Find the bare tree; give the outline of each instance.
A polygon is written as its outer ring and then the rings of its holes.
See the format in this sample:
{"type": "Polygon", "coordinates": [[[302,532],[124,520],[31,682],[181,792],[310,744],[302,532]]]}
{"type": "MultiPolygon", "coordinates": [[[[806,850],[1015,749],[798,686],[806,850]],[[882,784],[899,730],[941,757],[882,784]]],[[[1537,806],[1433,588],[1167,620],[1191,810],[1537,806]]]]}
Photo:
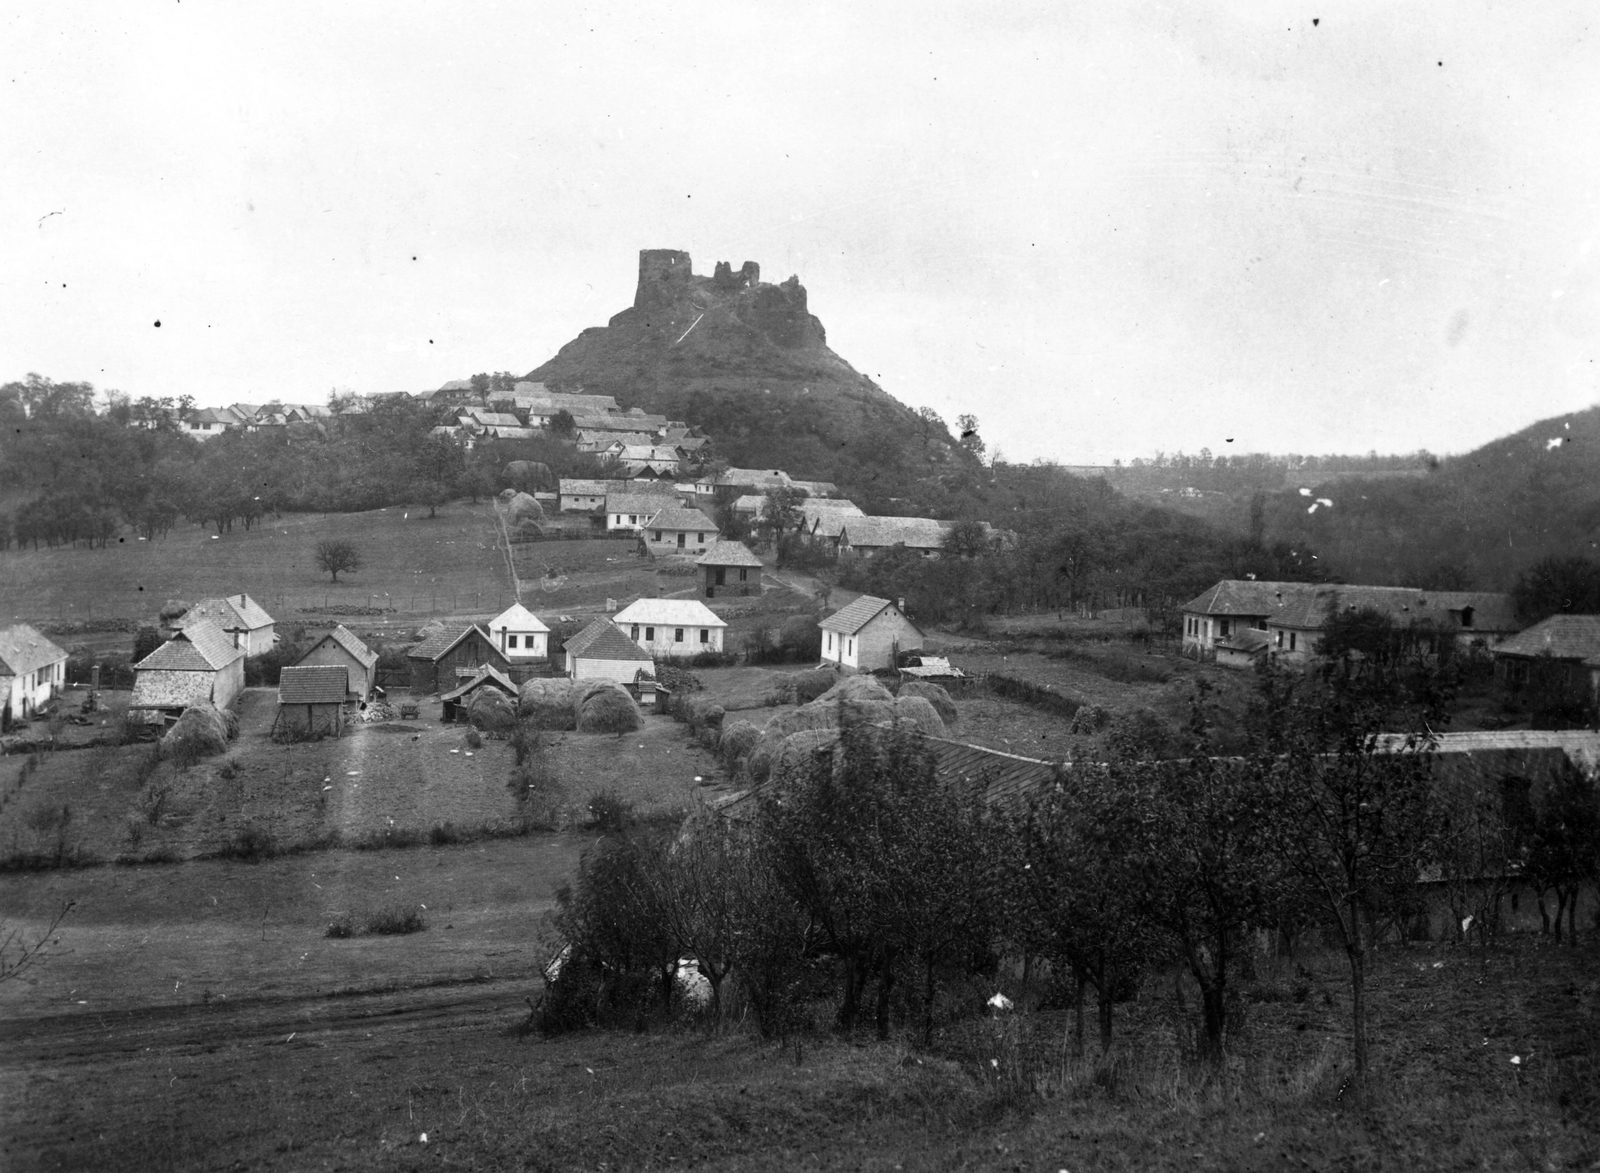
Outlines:
{"type": "Polygon", "coordinates": [[[332,575],[332,581],[336,583],[340,572],[358,570],[361,564],[360,556],[356,546],[347,540],[337,539],[325,539],[318,543],[315,552],[315,560],[318,567],[332,575]]]}
{"type": "Polygon", "coordinates": [[[31,939],[24,935],[22,929],[0,926],[0,982],[16,978],[42,959],[51,956],[50,947],[57,943],[56,932],[66,917],[75,907],[76,901],[69,901],[58,912],[43,933],[31,939]]]}

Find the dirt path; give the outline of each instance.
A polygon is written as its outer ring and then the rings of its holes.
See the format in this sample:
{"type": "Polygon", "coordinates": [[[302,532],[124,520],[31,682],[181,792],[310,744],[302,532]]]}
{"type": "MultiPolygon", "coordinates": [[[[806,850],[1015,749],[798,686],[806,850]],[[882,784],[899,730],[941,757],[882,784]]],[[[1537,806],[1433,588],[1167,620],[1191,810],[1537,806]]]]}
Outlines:
{"type": "Polygon", "coordinates": [[[497,546],[505,560],[508,574],[514,591],[516,602],[520,604],[522,600],[522,585],[516,569],[504,510],[500,501],[497,497],[493,503],[500,536],[497,546]]]}

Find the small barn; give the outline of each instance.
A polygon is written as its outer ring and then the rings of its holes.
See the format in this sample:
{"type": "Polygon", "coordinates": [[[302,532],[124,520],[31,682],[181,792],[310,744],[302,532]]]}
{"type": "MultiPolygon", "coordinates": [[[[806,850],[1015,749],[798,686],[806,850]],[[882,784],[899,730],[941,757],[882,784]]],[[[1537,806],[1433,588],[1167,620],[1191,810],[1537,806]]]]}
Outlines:
{"type": "Polygon", "coordinates": [[[627,685],[633,683],[642,669],[648,671],[654,668],[651,656],[630,639],[609,618],[599,617],[567,640],[565,646],[565,670],[573,679],[608,679],[627,685]]]}
{"type": "Polygon", "coordinates": [[[719,538],[695,563],[704,571],[704,593],[706,598],[760,595],[762,566],[760,559],[741,542],[719,538]]]}
{"type": "Polygon", "coordinates": [[[483,688],[497,689],[515,702],[518,695],[518,686],[503,672],[491,666],[484,666],[480,671],[451,690],[441,694],[442,710],[442,722],[449,723],[467,720],[467,714],[474,696],[483,688]]]}
{"type": "Polygon", "coordinates": [[[129,707],[129,718],[137,723],[161,725],[171,724],[190,706],[207,701],[219,709],[226,708],[244,688],[244,650],[235,646],[230,636],[212,621],[201,619],[190,623],[134,667],[135,680],[129,707]]]}
{"type": "Polygon", "coordinates": [[[343,705],[346,698],[349,680],[347,667],[335,664],[287,666],[280,671],[279,706],[272,732],[274,736],[288,735],[297,739],[339,736],[343,726],[343,705]]]}
{"type": "Polygon", "coordinates": [[[0,730],[7,729],[13,722],[27,719],[52,700],[64,688],[67,653],[28,624],[17,624],[0,630],[0,730]]]}
{"type": "Polygon", "coordinates": [[[276,642],[273,618],[250,597],[242,594],[204,599],[188,610],[173,626],[181,629],[196,621],[207,620],[215,623],[246,656],[257,656],[271,650],[276,642]]]}
{"type": "Polygon", "coordinates": [[[296,666],[339,666],[347,671],[347,698],[359,703],[368,699],[374,686],[378,655],[370,650],[354,633],[341,624],[320,639],[296,662],[296,666]]]}
{"type": "Polygon", "coordinates": [[[497,649],[487,632],[474,624],[462,628],[448,629],[414,646],[407,654],[411,677],[411,692],[422,695],[453,690],[459,682],[472,677],[485,665],[493,666],[509,678],[512,666],[506,656],[497,649]]]}
{"type": "Polygon", "coordinates": [[[921,648],[923,634],[891,600],[864,595],[821,621],[823,662],[836,664],[845,671],[868,672],[894,668],[899,652],[921,648]]]}

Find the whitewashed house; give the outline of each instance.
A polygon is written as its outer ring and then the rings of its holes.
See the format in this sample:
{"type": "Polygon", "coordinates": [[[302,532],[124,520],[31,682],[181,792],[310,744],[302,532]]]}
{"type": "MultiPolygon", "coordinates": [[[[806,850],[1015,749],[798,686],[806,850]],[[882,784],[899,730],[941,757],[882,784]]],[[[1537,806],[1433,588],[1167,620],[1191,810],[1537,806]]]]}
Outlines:
{"type": "Polygon", "coordinates": [[[628,685],[633,684],[642,669],[648,673],[654,666],[650,655],[631,640],[607,617],[599,617],[566,641],[564,666],[567,675],[575,679],[605,679],[628,685]]]}
{"type": "Polygon", "coordinates": [[[519,602],[514,604],[490,621],[488,626],[491,638],[496,647],[512,665],[544,660],[547,656],[549,628],[519,602]]]}
{"type": "Polygon", "coordinates": [[[277,640],[274,629],[275,622],[271,616],[246,594],[201,600],[173,624],[180,630],[194,622],[210,621],[228,635],[234,646],[242,650],[246,656],[258,656],[272,649],[277,640]]]}
{"type": "Polygon", "coordinates": [[[688,553],[701,554],[714,542],[718,529],[717,525],[697,509],[691,509],[671,504],[653,516],[643,530],[646,547],[656,554],[688,553]]]}
{"type": "Polygon", "coordinates": [[[722,652],[727,624],[700,601],[689,599],[640,599],[615,614],[611,620],[627,637],[653,656],[662,658],[689,657],[706,652],[722,652]]]}
{"type": "Polygon", "coordinates": [[[864,595],[821,621],[823,662],[837,664],[842,670],[868,672],[895,667],[897,653],[918,649],[922,644],[923,634],[904,614],[897,604],[885,599],[864,595]]]}
{"type": "Polygon", "coordinates": [[[65,683],[66,652],[28,624],[17,624],[0,630],[0,730],[7,728],[14,722],[28,719],[61,692],[65,683]]]}

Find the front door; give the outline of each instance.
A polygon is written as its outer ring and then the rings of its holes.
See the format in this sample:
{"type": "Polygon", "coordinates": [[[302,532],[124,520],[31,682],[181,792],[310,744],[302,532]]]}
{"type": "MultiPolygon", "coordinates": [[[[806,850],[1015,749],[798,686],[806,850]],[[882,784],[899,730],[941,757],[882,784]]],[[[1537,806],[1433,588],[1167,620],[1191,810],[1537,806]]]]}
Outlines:
{"type": "Polygon", "coordinates": [[[715,585],[721,586],[726,584],[726,569],[718,567],[715,571],[715,585]]]}
{"type": "Polygon", "coordinates": [[[685,547],[686,543],[686,534],[680,532],[677,536],[677,546],[681,549],[685,547]]]}

